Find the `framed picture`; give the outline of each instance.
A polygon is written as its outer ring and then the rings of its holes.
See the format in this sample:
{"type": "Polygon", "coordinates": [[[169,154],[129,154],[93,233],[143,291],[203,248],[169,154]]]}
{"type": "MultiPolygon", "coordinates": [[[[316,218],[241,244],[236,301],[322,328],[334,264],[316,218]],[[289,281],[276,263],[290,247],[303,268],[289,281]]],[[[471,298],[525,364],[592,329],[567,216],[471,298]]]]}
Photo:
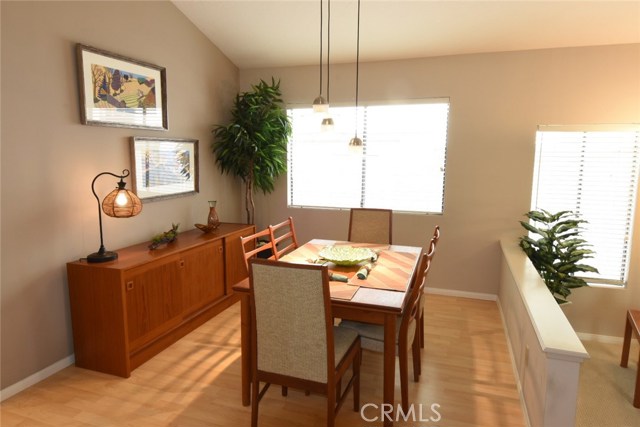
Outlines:
{"type": "Polygon", "coordinates": [[[81,118],[82,124],[161,130],[168,130],[165,68],[132,59],[81,44],[77,44],[76,48],[78,68],[81,118]]]}
{"type": "Polygon", "coordinates": [[[199,190],[198,153],[198,140],[190,139],[137,137],[132,137],[130,146],[132,161],[132,186],[134,191],[142,201],[151,201],[196,194],[199,190]]]}

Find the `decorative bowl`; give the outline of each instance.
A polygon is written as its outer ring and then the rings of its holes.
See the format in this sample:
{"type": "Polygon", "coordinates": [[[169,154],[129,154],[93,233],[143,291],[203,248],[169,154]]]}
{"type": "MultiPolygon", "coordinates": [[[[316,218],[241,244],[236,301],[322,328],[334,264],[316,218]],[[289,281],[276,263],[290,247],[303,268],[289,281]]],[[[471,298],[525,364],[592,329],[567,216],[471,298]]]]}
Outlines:
{"type": "Polygon", "coordinates": [[[218,225],[198,224],[194,224],[196,227],[205,233],[209,233],[213,231],[218,228],[219,224],[218,225]]]}
{"type": "Polygon", "coordinates": [[[340,266],[353,266],[365,261],[375,261],[377,257],[376,252],[368,248],[347,246],[348,245],[340,245],[338,246],[325,246],[319,253],[319,257],[340,266]]]}

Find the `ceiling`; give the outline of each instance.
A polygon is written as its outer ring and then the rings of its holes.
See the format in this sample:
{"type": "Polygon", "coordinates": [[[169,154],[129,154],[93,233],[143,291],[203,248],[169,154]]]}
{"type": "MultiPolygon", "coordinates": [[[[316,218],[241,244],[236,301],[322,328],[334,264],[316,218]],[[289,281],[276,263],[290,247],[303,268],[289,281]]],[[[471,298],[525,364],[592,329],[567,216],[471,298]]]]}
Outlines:
{"type": "MultiPolygon", "coordinates": [[[[614,1],[586,1],[566,0],[544,1],[501,1],[361,0],[360,62],[365,62],[475,53],[581,46],[640,43],[640,0],[614,1]]],[[[173,0],[174,4],[240,69],[318,64],[320,52],[320,0],[299,0],[277,1],[268,0],[202,1],[173,0]]],[[[356,47],[357,0],[332,0],[331,5],[331,35],[330,41],[331,63],[355,63],[356,47]]],[[[326,47],[327,0],[324,0],[325,42],[326,47]]]]}

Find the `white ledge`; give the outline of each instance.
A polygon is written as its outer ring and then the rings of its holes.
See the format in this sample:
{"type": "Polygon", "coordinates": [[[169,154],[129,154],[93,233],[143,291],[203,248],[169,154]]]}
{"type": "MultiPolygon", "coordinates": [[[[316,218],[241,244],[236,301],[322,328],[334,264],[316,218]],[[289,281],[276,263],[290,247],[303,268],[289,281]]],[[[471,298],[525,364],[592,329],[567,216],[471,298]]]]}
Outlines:
{"type": "Polygon", "coordinates": [[[581,360],[589,358],[589,355],[572,327],[535,268],[526,255],[513,239],[502,239],[501,244],[503,254],[530,318],[541,348],[549,358],[568,360],[581,360]]]}

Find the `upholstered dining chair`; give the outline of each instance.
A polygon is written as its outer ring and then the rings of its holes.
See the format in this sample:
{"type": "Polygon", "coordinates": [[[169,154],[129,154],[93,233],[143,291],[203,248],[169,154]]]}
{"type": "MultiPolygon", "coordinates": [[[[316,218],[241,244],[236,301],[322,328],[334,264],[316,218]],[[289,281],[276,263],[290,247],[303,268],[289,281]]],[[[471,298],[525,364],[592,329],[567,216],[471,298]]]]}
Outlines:
{"type": "MultiPolygon", "coordinates": [[[[425,337],[424,336],[425,331],[424,322],[424,303],[425,299],[421,298],[420,306],[419,311],[420,309],[420,315],[419,330],[418,334],[420,341],[420,347],[424,348],[425,337]]],[[[429,250],[431,250],[431,243],[433,243],[433,252],[431,256],[433,258],[441,234],[439,225],[436,225],[430,242],[429,250]]]]}
{"type": "Polygon", "coordinates": [[[279,261],[280,257],[297,248],[298,248],[298,244],[294,226],[293,218],[289,217],[288,219],[278,224],[269,226],[270,238],[273,245],[274,259],[279,261]]]}
{"type": "Polygon", "coordinates": [[[287,387],[293,387],[327,395],[327,426],[334,427],[336,414],[352,387],[354,411],[359,411],[360,372],[361,352],[360,339],[356,331],[333,325],[330,301],[328,270],[326,266],[294,264],[262,259],[250,259],[250,266],[252,325],[252,395],[251,400],[252,408],[251,425],[257,427],[259,403],[271,383],[287,387]],[[352,374],[343,392],[340,385],[349,367],[353,368],[352,374]],[[260,382],[265,382],[264,387],[260,390],[260,382]]]}
{"type": "MultiPolygon", "coordinates": [[[[419,305],[423,292],[427,276],[430,268],[431,258],[429,254],[423,254],[420,259],[418,269],[411,285],[409,299],[403,311],[396,323],[397,327],[396,334],[396,350],[399,360],[402,408],[409,411],[408,402],[408,358],[409,346],[411,344],[413,364],[414,381],[418,381],[421,372],[419,340],[417,335],[419,310],[419,305]]],[[[345,320],[340,323],[341,327],[353,329],[360,335],[362,348],[377,352],[384,352],[384,326],[355,321],[345,320]]]]}
{"type": "Polygon", "coordinates": [[[392,210],[386,209],[353,208],[350,212],[350,216],[348,240],[352,242],[390,244],[392,243],[392,210]]]}
{"type": "Polygon", "coordinates": [[[257,256],[261,253],[265,252],[263,255],[268,258],[273,258],[273,244],[271,239],[270,241],[270,231],[268,228],[247,236],[245,236],[240,238],[242,247],[244,254],[245,266],[247,267],[247,271],[249,270],[248,261],[252,258],[257,256]],[[268,242],[264,241],[268,238],[268,242]]]}

